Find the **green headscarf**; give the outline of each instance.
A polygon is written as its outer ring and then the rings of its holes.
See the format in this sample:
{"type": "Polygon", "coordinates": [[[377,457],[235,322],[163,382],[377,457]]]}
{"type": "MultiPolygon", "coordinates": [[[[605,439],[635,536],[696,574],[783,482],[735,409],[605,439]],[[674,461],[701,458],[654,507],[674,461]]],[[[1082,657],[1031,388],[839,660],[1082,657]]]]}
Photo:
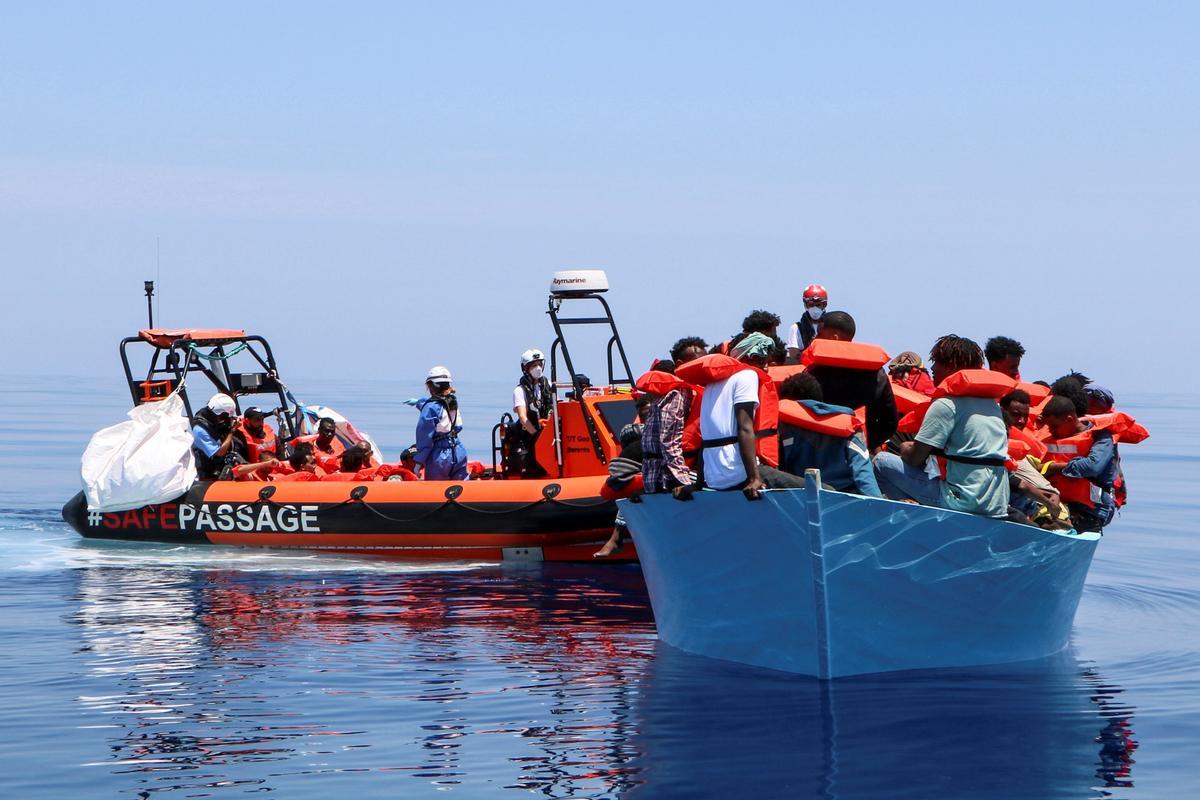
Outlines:
{"type": "Polygon", "coordinates": [[[748,334],[731,349],[731,356],[736,359],[742,360],[747,356],[753,357],[757,356],[769,358],[775,347],[775,341],[770,337],[760,332],[754,332],[748,334]]]}

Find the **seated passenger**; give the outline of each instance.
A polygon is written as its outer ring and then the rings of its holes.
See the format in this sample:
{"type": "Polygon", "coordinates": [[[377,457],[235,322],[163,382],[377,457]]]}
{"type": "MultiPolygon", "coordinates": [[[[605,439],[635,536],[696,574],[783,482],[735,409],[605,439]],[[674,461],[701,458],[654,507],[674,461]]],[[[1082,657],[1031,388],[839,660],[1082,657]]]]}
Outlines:
{"type": "Polygon", "coordinates": [[[903,387],[920,393],[926,396],[932,396],[935,386],[919,355],[912,351],[904,351],[891,360],[888,366],[888,373],[889,379],[893,385],[903,387]]]}
{"type": "Polygon", "coordinates": [[[1088,403],[1087,415],[1105,414],[1114,411],[1115,399],[1111,391],[1093,382],[1089,382],[1084,387],[1084,393],[1088,403]]]}
{"type": "MultiPolygon", "coordinates": [[[[879,449],[895,434],[899,418],[889,378],[883,369],[864,370],[838,366],[812,365],[806,370],[815,377],[821,385],[826,403],[855,409],[866,407],[866,440],[872,451],[879,449]]],[[[847,312],[834,311],[824,314],[816,339],[850,342],[854,340],[856,329],[855,321],[847,312]]]]}
{"type": "MultiPolygon", "coordinates": [[[[652,397],[653,403],[646,414],[641,446],[644,456],[642,463],[644,490],[648,493],[672,491],[676,487],[693,483],[693,476],[687,465],[687,459],[696,455],[687,451],[698,449],[700,391],[680,380],[666,392],[652,397]],[[694,430],[687,431],[689,418],[695,420],[694,430]]],[[[671,350],[673,375],[675,368],[705,356],[706,342],[698,337],[686,337],[677,341],[671,350]]]]}
{"type": "MultiPolygon", "coordinates": [[[[601,492],[602,497],[614,499],[630,496],[641,489],[642,454],[642,442],[644,422],[653,401],[650,395],[641,395],[636,402],[636,420],[622,428],[618,436],[618,441],[622,448],[618,456],[610,460],[607,478],[601,492]]],[[[628,528],[620,511],[618,510],[610,537],[600,550],[592,555],[597,558],[606,557],[621,549],[623,540],[629,537],[628,528]]]]}
{"type": "Polygon", "coordinates": [[[1008,427],[1010,464],[1010,506],[1036,524],[1047,529],[1066,529],[1072,527],[1068,509],[1062,503],[1057,489],[1040,472],[1041,461],[1046,455],[1045,447],[1028,428],[1031,397],[1023,389],[1015,389],[1000,399],[999,403],[1005,423],[1008,427]]]}
{"type": "Polygon", "coordinates": [[[325,474],[324,470],[318,465],[312,445],[306,442],[301,442],[296,445],[287,461],[289,471],[284,474],[278,474],[272,477],[274,481],[311,481],[320,480],[325,474]]]}
{"type": "Polygon", "coordinates": [[[537,461],[535,455],[536,444],[542,433],[542,425],[549,419],[554,403],[554,390],[544,372],[545,359],[543,353],[536,348],[527,350],[520,357],[522,374],[513,392],[513,410],[517,417],[515,423],[506,431],[507,463],[510,472],[514,477],[529,478],[545,477],[546,472],[537,461]]]}
{"type": "Polygon", "coordinates": [[[986,342],[984,350],[989,369],[1000,372],[1020,382],[1020,363],[1026,349],[1019,342],[1006,336],[996,336],[991,338],[986,342]]]}
{"type": "Polygon", "coordinates": [[[449,370],[443,366],[434,366],[427,375],[426,386],[429,396],[419,401],[416,406],[420,414],[416,427],[417,461],[421,465],[423,479],[429,481],[460,481],[469,479],[467,452],[459,437],[463,429],[463,419],[449,370]]]}
{"type": "Polygon", "coordinates": [[[229,395],[218,393],[212,396],[205,407],[195,413],[192,431],[197,473],[200,480],[230,480],[233,476],[233,468],[239,460],[235,451],[235,435],[237,430],[236,403],[229,395]]]}
{"type": "Polygon", "coordinates": [[[732,348],[752,333],[759,333],[768,337],[772,340],[772,348],[767,357],[767,365],[782,365],[786,359],[786,347],[778,335],[778,327],[781,323],[780,317],[772,313],[764,310],[754,310],[743,320],[741,333],[714,346],[709,352],[713,354],[732,355],[732,348]]]}
{"type": "MultiPolygon", "coordinates": [[[[923,504],[1003,519],[1008,516],[1009,482],[1006,470],[1008,443],[1005,423],[994,395],[988,397],[972,396],[968,385],[959,396],[940,396],[931,402],[914,440],[898,444],[899,454],[880,452],[874,459],[879,486],[887,497],[897,500],[914,500],[923,504]],[[937,461],[930,455],[936,455],[945,460],[944,476],[937,461]]],[[[940,338],[930,353],[935,384],[940,385],[962,370],[980,370],[983,365],[983,352],[974,341],[949,334],[940,338]]]]}
{"type": "Polygon", "coordinates": [[[819,382],[807,372],[788,377],[780,386],[780,469],[803,478],[806,469],[820,469],[822,482],[834,490],[881,498],[882,494],[876,480],[866,443],[861,432],[862,424],[850,408],[826,404],[822,400],[822,391],[819,382]],[[801,414],[793,416],[787,412],[785,400],[795,402],[804,407],[801,414]]]}
{"type": "Polygon", "coordinates": [[[732,358],[720,355],[711,355],[676,367],[676,375],[687,382],[704,387],[700,416],[703,452],[698,462],[700,480],[690,485],[677,487],[672,491],[676,498],[686,501],[700,484],[719,490],[742,490],[750,500],[757,500],[763,488],[803,488],[803,480],[771,467],[778,462],[778,400],[774,384],[765,370],[776,343],[765,334],[755,332],[747,335],[731,351],[732,358]]]}
{"type": "Polygon", "coordinates": [[[273,429],[265,423],[266,412],[256,406],[250,406],[243,412],[243,416],[235,434],[239,445],[244,449],[246,459],[250,462],[258,462],[267,457],[274,458],[278,456],[277,448],[279,443],[273,429]]]}
{"type": "Polygon", "coordinates": [[[1112,431],[1093,421],[1079,418],[1075,404],[1068,397],[1056,396],[1050,399],[1042,413],[1042,421],[1048,432],[1045,442],[1049,458],[1043,466],[1043,474],[1054,484],[1069,507],[1076,529],[1082,531],[1101,531],[1113,518],[1118,506],[1117,485],[1120,474],[1120,462],[1117,444],[1112,431]]]}
{"type": "Polygon", "coordinates": [[[339,467],[341,454],[346,450],[345,446],[336,436],[337,430],[336,423],[332,418],[326,417],[319,420],[316,434],[305,435],[297,437],[292,440],[293,446],[303,443],[311,444],[319,466],[326,472],[332,473],[337,471],[339,467]]]}
{"type": "Polygon", "coordinates": [[[416,446],[412,445],[401,453],[399,464],[383,464],[375,471],[374,480],[405,481],[415,481],[420,480],[420,468],[415,459],[417,450],[416,446]]]}
{"type": "Polygon", "coordinates": [[[368,481],[374,478],[376,471],[370,464],[373,452],[369,443],[361,442],[343,451],[339,461],[339,469],[322,479],[328,481],[368,481]]]}

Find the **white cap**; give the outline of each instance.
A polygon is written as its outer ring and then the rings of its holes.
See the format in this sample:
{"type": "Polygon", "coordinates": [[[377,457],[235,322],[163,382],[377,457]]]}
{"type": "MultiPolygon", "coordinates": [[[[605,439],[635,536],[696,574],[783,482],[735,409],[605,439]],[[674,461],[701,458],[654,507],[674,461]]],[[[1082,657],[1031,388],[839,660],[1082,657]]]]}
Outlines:
{"type": "Polygon", "coordinates": [[[223,393],[217,393],[211,397],[206,406],[215,414],[234,414],[236,410],[236,405],[234,400],[230,396],[223,393]]]}
{"type": "Polygon", "coordinates": [[[544,354],[538,349],[532,348],[521,353],[521,366],[523,367],[534,361],[545,361],[544,354]]]}
{"type": "Polygon", "coordinates": [[[452,377],[450,372],[447,367],[438,365],[433,367],[427,372],[426,382],[444,382],[448,383],[452,381],[452,377]]]}

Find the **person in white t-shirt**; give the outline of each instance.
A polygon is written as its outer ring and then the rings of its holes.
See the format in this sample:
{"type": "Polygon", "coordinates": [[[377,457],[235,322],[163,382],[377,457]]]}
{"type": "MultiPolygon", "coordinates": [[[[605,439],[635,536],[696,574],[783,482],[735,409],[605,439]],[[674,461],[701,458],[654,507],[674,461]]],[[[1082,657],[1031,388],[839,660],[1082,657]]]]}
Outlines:
{"type": "MultiPolygon", "coordinates": [[[[749,499],[758,499],[760,490],[767,488],[799,488],[803,486],[803,479],[758,463],[755,427],[755,414],[759,399],[759,375],[753,370],[743,370],[726,379],[706,386],[701,404],[700,423],[701,437],[706,442],[733,439],[737,441],[722,445],[704,447],[700,465],[703,485],[710,489],[725,490],[741,489],[749,499]]],[[[732,349],[731,357],[764,369],[775,345],[771,338],[761,333],[750,333],[732,349]]],[[[673,489],[677,499],[688,500],[698,484],[673,489]]]]}

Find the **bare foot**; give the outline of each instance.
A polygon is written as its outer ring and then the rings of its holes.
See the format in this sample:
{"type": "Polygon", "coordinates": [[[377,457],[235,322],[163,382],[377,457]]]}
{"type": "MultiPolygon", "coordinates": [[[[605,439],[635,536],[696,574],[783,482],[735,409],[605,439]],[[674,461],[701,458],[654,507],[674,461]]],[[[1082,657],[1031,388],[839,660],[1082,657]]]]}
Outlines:
{"type": "Polygon", "coordinates": [[[600,550],[593,554],[593,558],[604,558],[621,551],[622,547],[620,539],[620,533],[615,532],[600,550]]]}

